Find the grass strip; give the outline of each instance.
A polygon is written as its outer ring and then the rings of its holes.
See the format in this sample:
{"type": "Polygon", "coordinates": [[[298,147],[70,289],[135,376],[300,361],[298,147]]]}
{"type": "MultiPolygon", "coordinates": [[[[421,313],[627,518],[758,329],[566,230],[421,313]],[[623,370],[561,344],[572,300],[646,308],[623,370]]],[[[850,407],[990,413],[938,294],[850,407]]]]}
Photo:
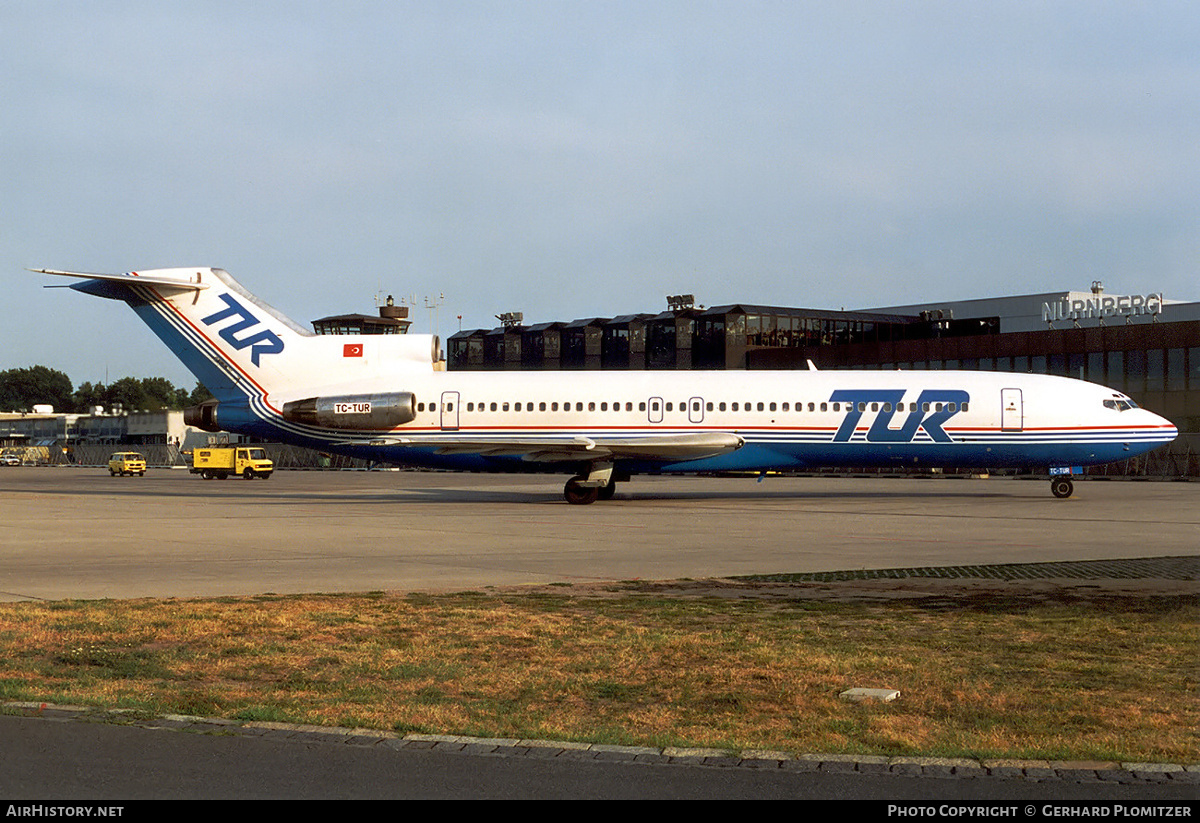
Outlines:
{"type": "Polygon", "coordinates": [[[167,713],[492,737],[544,738],[653,746],[687,746],[853,754],[1181,762],[1200,761],[1200,597],[1111,598],[1084,604],[940,599],[932,603],[838,603],[786,598],[679,598],[631,587],[605,596],[574,596],[568,586],[546,593],[368,594],[199,599],[72,601],[0,604],[0,700],[79,704],[167,713]],[[849,703],[837,695],[854,686],[898,689],[902,696],[893,703],[849,703]]]}

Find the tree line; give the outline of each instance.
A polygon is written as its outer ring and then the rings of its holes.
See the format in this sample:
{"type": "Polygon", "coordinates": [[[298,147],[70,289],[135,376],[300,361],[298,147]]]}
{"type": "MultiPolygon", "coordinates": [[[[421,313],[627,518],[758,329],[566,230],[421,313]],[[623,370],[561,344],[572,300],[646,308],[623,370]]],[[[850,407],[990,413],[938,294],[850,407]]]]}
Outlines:
{"type": "Polygon", "coordinates": [[[167,379],[160,377],[140,378],[124,377],[108,384],[84,382],[76,389],[66,373],[40,365],[27,368],[16,368],[0,371],[0,411],[29,412],[36,405],[52,405],[56,412],[88,413],[97,405],[109,410],[119,407],[126,411],[169,409],[176,410],[197,404],[213,396],[198,381],[191,390],[175,386],[167,379]]]}

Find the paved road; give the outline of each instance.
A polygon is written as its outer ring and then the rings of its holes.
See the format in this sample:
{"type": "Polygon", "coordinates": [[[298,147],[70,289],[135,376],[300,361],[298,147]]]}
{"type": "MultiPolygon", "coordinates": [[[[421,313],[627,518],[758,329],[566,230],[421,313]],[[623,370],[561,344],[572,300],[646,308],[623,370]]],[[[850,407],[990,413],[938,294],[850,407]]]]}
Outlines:
{"type": "Polygon", "coordinates": [[[582,507],[567,505],[561,498],[562,477],[400,472],[280,472],[267,481],[205,481],[179,470],[152,470],[143,478],[111,478],[103,469],[3,468],[0,476],[0,599],[200,596],[321,591],[440,590],[567,581],[693,578],[767,573],[1200,555],[1200,483],[1104,481],[1079,482],[1074,497],[1063,502],[1050,496],[1047,482],[995,478],[986,480],[817,478],[638,478],[622,487],[615,500],[582,507]]]}
{"type": "MultiPolygon", "coordinates": [[[[838,799],[1021,802],[1086,802],[1101,804],[1143,802],[1196,808],[1200,772],[1135,772],[1078,765],[1068,768],[1037,768],[959,769],[835,761],[741,761],[736,758],[672,757],[634,752],[564,749],[548,745],[497,745],[386,740],[309,731],[254,729],[230,733],[214,727],[204,734],[55,719],[0,716],[0,797],[34,799],[126,800],[143,798],[290,799],[382,798],[499,799],[537,798],[838,799]]],[[[189,726],[195,733],[198,724],[168,721],[161,726],[189,726]]]]}

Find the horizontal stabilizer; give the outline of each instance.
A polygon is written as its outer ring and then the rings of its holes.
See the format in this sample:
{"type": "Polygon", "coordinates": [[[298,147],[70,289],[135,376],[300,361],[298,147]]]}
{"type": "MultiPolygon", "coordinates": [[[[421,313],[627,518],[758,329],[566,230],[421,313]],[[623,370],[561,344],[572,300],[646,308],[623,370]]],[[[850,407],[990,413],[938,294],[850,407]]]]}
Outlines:
{"type": "Polygon", "coordinates": [[[152,285],[162,288],[195,291],[209,288],[208,284],[201,282],[201,271],[196,271],[193,278],[188,274],[194,270],[178,270],[181,276],[177,277],[139,275],[135,272],[116,274],[77,272],[43,269],[28,269],[32,272],[81,278],[89,280],[121,283],[129,285],[152,285]]]}

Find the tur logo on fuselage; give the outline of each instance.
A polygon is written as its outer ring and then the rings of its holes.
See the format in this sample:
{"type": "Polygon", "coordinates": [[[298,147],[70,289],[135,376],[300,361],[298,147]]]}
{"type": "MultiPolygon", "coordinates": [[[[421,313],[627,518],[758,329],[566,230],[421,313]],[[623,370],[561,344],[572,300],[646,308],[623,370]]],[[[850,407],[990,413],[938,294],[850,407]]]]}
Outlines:
{"type": "Polygon", "coordinates": [[[206,325],[213,325],[229,318],[238,318],[239,322],[232,323],[219,331],[219,336],[227,342],[236,350],[241,350],[251,346],[251,361],[256,367],[260,365],[259,360],[262,355],[280,353],[284,348],[284,343],[274,332],[264,329],[239,339],[236,335],[260,324],[260,320],[231,295],[225,293],[217,295],[229,307],[200,319],[206,325]]]}
{"type": "Polygon", "coordinates": [[[903,411],[901,401],[905,393],[904,389],[890,390],[837,390],[832,393],[829,402],[845,402],[849,411],[833,437],[833,442],[850,442],[864,414],[870,409],[876,416],[866,435],[867,442],[892,443],[905,443],[913,441],[919,430],[924,430],[933,442],[944,443],[954,442],[943,428],[946,421],[961,410],[964,404],[969,402],[969,394],[962,390],[930,389],[922,391],[899,428],[891,428],[891,422],[895,414],[903,411]]]}

